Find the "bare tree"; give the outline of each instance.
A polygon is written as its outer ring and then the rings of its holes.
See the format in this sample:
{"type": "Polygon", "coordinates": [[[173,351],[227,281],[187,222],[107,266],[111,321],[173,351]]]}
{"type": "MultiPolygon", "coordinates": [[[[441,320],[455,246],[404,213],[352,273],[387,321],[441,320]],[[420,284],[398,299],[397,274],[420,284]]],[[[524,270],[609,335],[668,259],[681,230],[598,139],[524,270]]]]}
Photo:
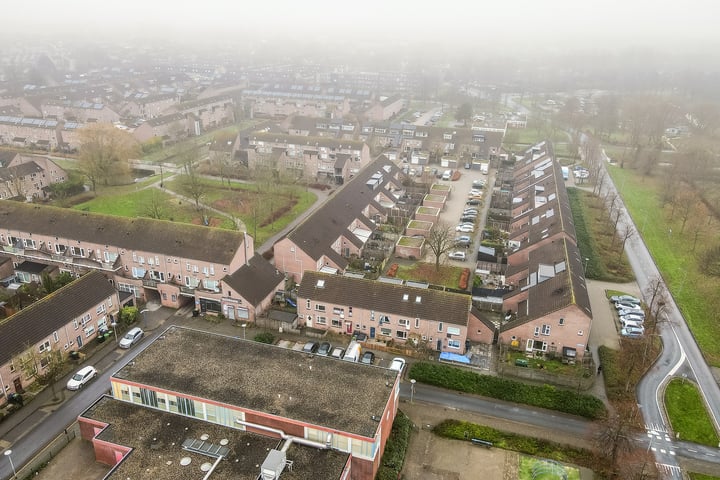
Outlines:
{"type": "Polygon", "coordinates": [[[120,130],[109,124],[97,123],[85,127],[79,130],[80,154],[78,160],[79,168],[91,184],[92,191],[96,192],[97,184],[107,185],[119,178],[127,177],[129,172],[128,159],[140,152],[139,145],[129,133],[120,130]]]}
{"type": "Polygon", "coordinates": [[[187,152],[182,159],[182,167],[184,172],[180,178],[180,184],[182,192],[194,200],[197,209],[200,210],[200,201],[205,195],[207,190],[207,186],[202,180],[197,171],[197,165],[195,156],[193,152],[187,152]]]}
{"type": "Polygon", "coordinates": [[[627,240],[633,237],[636,233],[635,228],[631,225],[626,225],[622,230],[619,235],[620,237],[621,243],[619,251],[619,256],[623,256],[622,255],[624,251],[627,240]]]}
{"type": "Polygon", "coordinates": [[[428,234],[426,241],[429,249],[431,250],[435,257],[435,263],[436,271],[439,271],[440,265],[440,259],[442,255],[451,249],[454,245],[454,232],[451,226],[445,223],[440,222],[433,225],[428,234]]]}
{"type": "Polygon", "coordinates": [[[140,206],[140,215],[155,219],[162,219],[167,217],[167,202],[165,196],[154,188],[150,188],[150,195],[140,206]]]}
{"type": "Polygon", "coordinates": [[[62,352],[52,350],[40,361],[45,364],[41,372],[38,372],[36,376],[36,381],[43,386],[50,386],[53,400],[57,400],[56,384],[59,379],[63,376],[67,359],[62,352]]]}
{"type": "Polygon", "coordinates": [[[700,200],[696,192],[688,188],[681,191],[676,194],[674,202],[675,209],[676,209],[680,216],[681,222],[681,226],[680,233],[683,233],[688,220],[693,213],[697,211],[700,204],[700,200]]]}
{"type": "Polygon", "coordinates": [[[616,478],[619,474],[620,461],[621,455],[631,451],[636,447],[635,434],[634,429],[637,413],[632,404],[628,403],[621,403],[618,407],[616,413],[610,414],[604,419],[599,424],[594,437],[594,442],[599,453],[605,460],[607,465],[611,470],[611,476],[616,478]]]}

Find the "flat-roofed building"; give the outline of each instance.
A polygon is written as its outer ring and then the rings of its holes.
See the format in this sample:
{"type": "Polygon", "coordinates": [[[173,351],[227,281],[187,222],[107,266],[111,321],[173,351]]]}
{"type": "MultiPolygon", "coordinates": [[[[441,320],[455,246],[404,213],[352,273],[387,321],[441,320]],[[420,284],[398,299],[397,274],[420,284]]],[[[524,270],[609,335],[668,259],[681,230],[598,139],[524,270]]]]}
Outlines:
{"type": "Polygon", "coordinates": [[[209,429],[218,426],[284,439],[294,437],[301,444],[323,445],[336,452],[350,455],[350,460],[335,478],[361,480],[374,478],[398,408],[400,378],[396,372],[385,368],[318,356],[266,344],[179,327],[171,326],[129,363],[111,376],[111,393],[115,400],[207,422],[209,429]]]}

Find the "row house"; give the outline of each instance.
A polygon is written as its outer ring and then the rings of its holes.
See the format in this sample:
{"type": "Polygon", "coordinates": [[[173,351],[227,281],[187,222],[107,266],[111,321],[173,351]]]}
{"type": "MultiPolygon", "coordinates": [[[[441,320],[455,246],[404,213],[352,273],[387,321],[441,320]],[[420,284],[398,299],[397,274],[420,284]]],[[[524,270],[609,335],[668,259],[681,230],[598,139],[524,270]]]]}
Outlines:
{"type": "Polygon", "coordinates": [[[41,104],[42,114],[43,118],[48,118],[86,123],[113,123],[118,122],[121,118],[119,114],[107,105],[100,103],[95,103],[83,101],[46,101],[41,104]]]}
{"type": "Polygon", "coordinates": [[[118,292],[100,272],[90,272],[85,275],[5,319],[0,322],[0,387],[0,402],[4,401],[8,392],[23,393],[26,388],[35,381],[37,375],[44,373],[54,354],[66,355],[70,350],[78,350],[96,337],[99,331],[110,329],[114,318],[119,309],[119,301],[118,292]]]}
{"type": "Polygon", "coordinates": [[[24,147],[42,148],[47,150],[66,149],[77,149],[79,144],[76,132],[82,125],[76,122],[64,122],[56,120],[10,116],[0,116],[0,144],[24,147]]]}
{"type": "Polygon", "coordinates": [[[233,123],[235,121],[234,110],[234,100],[228,96],[220,96],[187,102],[174,106],[175,112],[183,115],[188,118],[192,119],[192,125],[190,131],[190,135],[200,135],[205,132],[226,125],[233,123]]]}
{"type": "Polygon", "coordinates": [[[487,332],[487,326],[480,323],[477,317],[470,315],[471,297],[467,295],[439,290],[312,271],[306,271],[298,290],[298,315],[300,323],[306,326],[341,334],[364,333],[371,339],[404,343],[408,342],[416,346],[424,345],[431,350],[464,354],[469,330],[473,331],[474,338],[487,332]]]}
{"type": "Polygon", "coordinates": [[[24,117],[33,117],[38,118],[42,117],[41,101],[36,97],[17,96],[10,95],[6,96],[0,96],[0,111],[14,111],[13,115],[24,117]]]}
{"type": "Polygon", "coordinates": [[[138,142],[143,143],[156,137],[173,141],[185,138],[190,130],[191,122],[189,122],[185,115],[178,113],[172,113],[170,114],[152,118],[144,122],[133,130],[132,135],[138,142]]]}
{"type": "Polygon", "coordinates": [[[559,163],[555,160],[552,145],[542,141],[528,150],[516,163],[513,174],[512,201],[508,243],[512,251],[507,255],[506,282],[513,289],[504,297],[503,308],[511,317],[500,329],[500,341],[518,346],[529,353],[562,355],[567,361],[583,358],[592,321],[592,314],[566,188],[559,163]]]}
{"type": "Polygon", "coordinates": [[[395,95],[383,98],[382,98],[374,103],[371,107],[366,110],[363,114],[366,119],[371,122],[382,122],[390,119],[399,113],[405,107],[405,100],[399,95],[395,95]]]}
{"type": "Polygon", "coordinates": [[[367,243],[379,224],[386,222],[390,211],[396,207],[398,199],[403,193],[400,178],[400,172],[396,165],[381,156],[358,174],[310,216],[292,230],[289,234],[274,245],[274,259],[276,267],[299,283],[305,270],[343,271],[348,267],[350,256],[360,256],[367,243]]]}
{"type": "Polygon", "coordinates": [[[282,172],[287,172],[298,178],[308,178],[327,179],[337,184],[342,184],[355,175],[370,162],[370,150],[366,143],[354,141],[343,141],[334,139],[319,137],[314,138],[267,132],[256,132],[249,137],[249,150],[253,153],[248,156],[250,169],[261,168],[269,166],[282,172]]]}
{"type": "Polygon", "coordinates": [[[81,436],[92,443],[97,460],[112,466],[108,480],[142,477],[149,467],[157,480],[176,479],[186,472],[181,462],[166,463],[184,445],[183,455],[198,463],[208,460],[193,445],[210,445],[225,462],[216,461],[212,472],[220,478],[254,479],[259,477],[260,465],[274,472],[274,478],[280,478],[288,460],[292,465],[292,478],[311,479],[372,480],[376,476],[399,404],[400,376],[393,370],[306,354],[293,350],[237,338],[171,326],[129,363],[112,375],[110,381],[111,397],[103,397],[79,417],[81,436]],[[152,433],[157,442],[150,445],[146,440],[149,430],[122,427],[139,423],[163,426],[152,433]],[[113,435],[102,434],[109,426],[113,435]],[[237,435],[245,435],[241,444],[237,435]]]}
{"type": "Polygon", "coordinates": [[[290,135],[298,136],[321,137],[328,137],[345,140],[361,140],[358,135],[360,128],[355,122],[341,119],[321,119],[296,115],[289,118],[279,126],[290,135]]]}
{"type": "Polygon", "coordinates": [[[130,293],[143,300],[156,299],[165,306],[177,308],[187,304],[194,304],[197,310],[221,311],[219,296],[221,280],[247,263],[254,254],[253,238],[240,232],[141,218],[124,218],[45,206],[0,201],[0,245],[5,253],[13,257],[16,262],[27,260],[56,265],[63,271],[76,275],[93,270],[101,271],[114,282],[118,290],[130,293]]]}
{"type": "Polygon", "coordinates": [[[179,103],[179,97],[174,93],[157,94],[141,93],[135,93],[125,101],[120,108],[120,115],[125,118],[130,117],[148,119],[158,117],[170,113],[172,108],[179,103]]]}
{"type": "Polygon", "coordinates": [[[45,199],[48,195],[48,186],[55,183],[65,181],[67,177],[65,172],[60,167],[47,157],[17,155],[8,163],[7,167],[0,167],[0,199],[19,198],[29,201],[36,199],[45,199]]]}
{"type": "Polygon", "coordinates": [[[265,116],[273,118],[283,118],[294,115],[317,118],[327,118],[331,116],[343,116],[350,112],[350,104],[347,98],[341,95],[328,95],[320,93],[308,93],[293,91],[280,91],[259,89],[251,90],[243,90],[243,102],[249,106],[253,117],[260,116],[265,116]]]}

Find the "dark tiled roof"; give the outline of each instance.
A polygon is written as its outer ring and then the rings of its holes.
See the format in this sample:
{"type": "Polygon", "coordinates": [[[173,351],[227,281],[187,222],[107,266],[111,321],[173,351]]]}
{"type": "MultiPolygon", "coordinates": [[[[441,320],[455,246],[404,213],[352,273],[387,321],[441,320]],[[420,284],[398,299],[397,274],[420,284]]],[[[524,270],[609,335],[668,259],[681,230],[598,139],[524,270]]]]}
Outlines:
{"type": "Polygon", "coordinates": [[[395,165],[385,157],[381,156],[352,178],[346,185],[330,198],[308,218],[294,229],[288,236],[291,241],[314,259],[318,260],[324,255],[331,257],[341,268],[347,262],[330,248],[331,243],[344,234],[349,238],[353,235],[348,228],[352,221],[364,217],[363,211],[372,201],[376,193],[381,191],[399,171],[395,165]],[[383,173],[383,182],[380,187],[373,190],[365,183],[378,172],[383,173]],[[384,168],[389,169],[389,174],[384,168]]]}
{"type": "Polygon", "coordinates": [[[185,115],[180,113],[174,113],[166,115],[150,119],[146,123],[154,127],[169,124],[176,122],[185,120],[185,115]]]}
{"type": "Polygon", "coordinates": [[[252,305],[256,306],[270,294],[276,290],[278,286],[284,279],[284,274],[279,271],[259,254],[255,254],[248,263],[230,275],[227,276],[222,280],[252,305]]]}
{"type": "Polygon", "coordinates": [[[0,167],[7,167],[8,164],[19,154],[15,152],[3,150],[0,150],[0,167]]]}
{"type": "Polygon", "coordinates": [[[307,299],[332,305],[344,305],[376,311],[408,319],[419,318],[460,325],[467,325],[471,302],[471,296],[437,290],[420,288],[317,272],[305,271],[298,293],[298,298],[307,299]],[[318,286],[318,281],[322,281],[322,287],[318,286]],[[420,296],[420,302],[415,300],[420,296]]]}
{"type": "Polygon", "coordinates": [[[373,438],[379,426],[372,416],[382,414],[393,390],[386,385],[386,381],[394,382],[395,376],[385,368],[318,356],[310,356],[301,352],[253,341],[173,326],[135,357],[133,364],[126,365],[112,376],[117,379],[151,386],[161,389],[237,406],[302,422],[373,438]]]}
{"type": "Polygon", "coordinates": [[[100,272],[93,271],[76,280],[8,318],[0,322],[0,365],[10,361],[14,355],[50,336],[52,332],[59,329],[115,293],[115,289],[100,272]]]}
{"type": "Polygon", "coordinates": [[[471,314],[487,327],[491,332],[495,332],[497,326],[487,317],[485,313],[473,305],[471,309],[471,314]]]}
{"type": "Polygon", "coordinates": [[[147,251],[169,256],[214,262],[220,264],[229,264],[244,241],[244,235],[240,232],[144,218],[126,218],[67,209],[14,202],[0,202],[0,225],[9,229],[101,244],[112,245],[122,249],[147,251]]]}
{"type": "Polygon", "coordinates": [[[0,168],[0,180],[6,181],[10,181],[16,178],[22,178],[33,173],[41,173],[43,170],[38,164],[33,161],[5,168],[0,168]]]}
{"type": "Polygon", "coordinates": [[[317,147],[315,146],[331,148],[357,150],[362,150],[364,143],[360,141],[333,139],[335,138],[323,137],[295,136],[281,133],[263,132],[257,132],[250,135],[250,140],[262,141],[268,143],[277,143],[300,146],[317,147]]]}
{"type": "Polygon", "coordinates": [[[45,264],[29,261],[24,261],[14,269],[19,272],[31,273],[39,274],[50,266],[45,264]]]}

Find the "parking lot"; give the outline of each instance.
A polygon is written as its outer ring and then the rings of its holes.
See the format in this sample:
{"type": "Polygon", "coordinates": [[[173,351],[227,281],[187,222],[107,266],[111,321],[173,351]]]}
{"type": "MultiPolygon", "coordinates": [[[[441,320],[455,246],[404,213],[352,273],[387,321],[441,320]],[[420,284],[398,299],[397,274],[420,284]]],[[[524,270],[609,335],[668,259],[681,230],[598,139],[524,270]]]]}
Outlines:
{"type": "MultiPolygon", "coordinates": [[[[291,349],[295,351],[304,351],[312,354],[333,357],[341,359],[348,347],[348,342],[334,342],[324,339],[295,341],[293,340],[280,340],[277,344],[279,347],[291,349]],[[323,343],[331,344],[330,346],[323,350],[323,343]],[[340,349],[343,353],[338,353],[340,349]],[[327,355],[325,351],[329,352],[327,355]]],[[[396,356],[390,353],[378,351],[372,349],[372,343],[361,343],[361,353],[358,363],[366,363],[386,368],[390,368],[392,361],[396,356]],[[362,357],[368,352],[372,353],[372,358],[366,357],[364,362],[362,357]]]]}

